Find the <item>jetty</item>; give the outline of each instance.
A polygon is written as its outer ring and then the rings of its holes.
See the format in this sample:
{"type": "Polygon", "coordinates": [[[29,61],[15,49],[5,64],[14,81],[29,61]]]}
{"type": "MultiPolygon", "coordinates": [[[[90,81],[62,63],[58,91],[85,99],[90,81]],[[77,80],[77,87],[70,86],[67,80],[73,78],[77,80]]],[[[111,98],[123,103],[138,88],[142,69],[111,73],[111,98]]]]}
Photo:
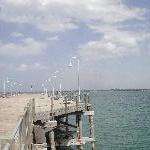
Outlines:
{"type": "Polygon", "coordinates": [[[12,96],[8,97],[0,98],[0,150],[57,150],[62,149],[66,150],[72,146],[79,150],[83,150],[85,144],[90,143],[92,148],[90,149],[95,150],[94,120],[94,112],[90,103],[89,95],[85,94],[81,97],[77,95],[69,96],[71,95],[58,95],[52,96],[40,94],[35,94],[29,93],[27,94],[21,94],[17,96],[12,96]],[[83,136],[82,125],[82,121],[83,115],[87,116],[89,124],[89,136],[85,137],[83,136]]]}

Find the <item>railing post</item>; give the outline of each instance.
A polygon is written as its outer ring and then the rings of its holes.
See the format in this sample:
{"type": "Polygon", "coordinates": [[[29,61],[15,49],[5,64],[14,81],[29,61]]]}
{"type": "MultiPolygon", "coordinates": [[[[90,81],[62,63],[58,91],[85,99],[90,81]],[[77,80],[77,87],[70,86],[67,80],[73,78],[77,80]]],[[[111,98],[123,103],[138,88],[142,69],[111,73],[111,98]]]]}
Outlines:
{"type": "MultiPolygon", "coordinates": [[[[65,110],[66,120],[66,124],[68,124],[68,110],[67,101],[67,97],[65,97],[65,110]]],[[[69,130],[68,125],[66,125],[66,131],[67,135],[69,130]]]]}
{"type": "Polygon", "coordinates": [[[76,106],[76,111],[78,111],[79,105],[79,103],[78,96],[75,96],[76,106]]]}
{"type": "Polygon", "coordinates": [[[32,116],[34,120],[35,114],[35,99],[33,97],[32,102],[32,116]]]}
{"type": "Polygon", "coordinates": [[[87,97],[87,102],[90,103],[90,97],[88,92],[87,97]]]}
{"type": "Polygon", "coordinates": [[[67,101],[67,97],[65,97],[65,114],[69,113],[68,112],[67,101]]]}
{"type": "Polygon", "coordinates": [[[85,106],[85,110],[87,110],[88,98],[86,94],[84,94],[84,98],[85,106]]]}
{"type": "Polygon", "coordinates": [[[50,136],[50,140],[51,150],[56,150],[54,137],[54,131],[52,131],[54,130],[50,131],[49,136],[50,136]]]}
{"type": "MultiPolygon", "coordinates": [[[[93,115],[89,115],[89,119],[90,127],[90,137],[94,139],[95,139],[94,130],[94,122],[93,115]]],[[[93,141],[92,144],[92,150],[95,150],[95,141],[93,141]]]]}
{"type": "MultiPolygon", "coordinates": [[[[53,121],[54,119],[53,109],[54,103],[54,96],[52,96],[51,99],[51,115],[53,121]]],[[[50,119],[51,121],[51,118],[50,119]]]]}
{"type": "MultiPolygon", "coordinates": [[[[82,137],[82,118],[81,114],[76,114],[76,119],[77,133],[77,140],[80,141],[81,141],[82,137]]],[[[77,148],[79,150],[83,150],[83,146],[81,142],[81,145],[78,145],[77,148]]]]}

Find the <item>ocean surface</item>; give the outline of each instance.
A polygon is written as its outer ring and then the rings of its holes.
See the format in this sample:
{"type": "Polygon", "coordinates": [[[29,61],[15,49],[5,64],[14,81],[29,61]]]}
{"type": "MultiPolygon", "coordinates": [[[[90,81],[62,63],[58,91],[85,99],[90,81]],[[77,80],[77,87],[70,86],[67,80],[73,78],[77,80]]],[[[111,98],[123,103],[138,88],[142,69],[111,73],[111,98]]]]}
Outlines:
{"type": "MultiPolygon", "coordinates": [[[[95,118],[94,116],[95,124],[96,146],[96,150],[150,150],[150,90],[147,90],[143,91],[94,91],[90,92],[91,103],[93,104],[93,107],[95,111],[95,118]]],[[[87,118],[84,118],[85,122],[83,122],[83,124],[84,136],[88,135],[88,122],[86,122],[87,118]]],[[[85,150],[91,150],[91,145],[89,144],[84,147],[85,150]]]]}

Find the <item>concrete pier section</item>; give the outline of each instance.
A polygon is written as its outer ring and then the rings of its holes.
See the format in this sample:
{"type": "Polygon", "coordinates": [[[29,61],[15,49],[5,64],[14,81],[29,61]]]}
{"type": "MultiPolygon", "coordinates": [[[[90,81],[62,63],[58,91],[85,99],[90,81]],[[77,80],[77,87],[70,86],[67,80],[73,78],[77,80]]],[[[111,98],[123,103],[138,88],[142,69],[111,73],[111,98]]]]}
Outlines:
{"type": "Polygon", "coordinates": [[[89,100],[89,96],[85,94],[79,102],[79,96],[52,96],[38,94],[23,94],[14,97],[0,98],[0,150],[46,150],[48,149],[53,150],[66,149],[71,146],[75,146],[79,150],[83,150],[86,143],[92,144],[92,150],[95,150],[95,146],[94,123],[93,119],[94,115],[94,112],[91,105],[89,100]],[[88,116],[89,126],[89,137],[83,137],[82,125],[82,121],[83,115],[88,116]],[[70,115],[72,119],[74,117],[75,122],[70,119],[70,115]]]}

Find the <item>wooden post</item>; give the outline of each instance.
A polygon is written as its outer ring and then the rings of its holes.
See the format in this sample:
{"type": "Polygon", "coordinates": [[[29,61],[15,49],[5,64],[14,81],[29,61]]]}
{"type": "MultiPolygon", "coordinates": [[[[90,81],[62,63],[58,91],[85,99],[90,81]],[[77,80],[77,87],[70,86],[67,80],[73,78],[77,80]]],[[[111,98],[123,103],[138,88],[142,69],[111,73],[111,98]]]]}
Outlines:
{"type": "Polygon", "coordinates": [[[66,132],[68,136],[69,129],[69,126],[67,125],[68,123],[68,115],[66,115],[66,132]]]}
{"type": "Polygon", "coordinates": [[[87,95],[87,102],[90,103],[90,101],[89,92],[87,95]]]}
{"type": "Polygon", "coordinates": [[[80,115],[76,114],[76,120],[77,132],[77,139],[79,139],[79,116],[80,115]]]}
{"type": "MultiPolygon", "coordinates": [[[[53,121],[54,119],[53,107],[54,105],[54,96],[52,96],[51,99],[51,115],[53,121]]],[[[51,118],[50,119],[51,121],[51,118]]]]}
{"type": "MultiPolygon", "coordinates": [[[[79,106],[79,100],[78,96],[75,96],[76,106],[76,112],[77,110],[76,119],[77,133],[77,140],[81,140],[82,138],[82,123],[81,114],[78,113],[79,108],[78,110],[79,106]]],[[[77,148],[79,150],[83,150],[83,146],[82,145],[78,145],[77,148]]]]}
{"type": "Polygon", "coordinates": [[[34,121],[35,113],[35,99],[33,97],[32,102],[32,113],[33,119],[34,121]]]}
{"type": "Polygon", "coordinates": [[[51,150],[56,150],[54,137],[54,131],[53,130],[49,133],[50,139],[51,150]]]}
{"type": "MultiPolygon", "coordinates": [[[[76,117],[77,133],[77,140],[81,140],[82,138],[82,119],[81,114],[77,114],[76,117]]],[[[78,145],[77,148],[79,150],[83,150],[83,145],[78,145]]]]}
{"type": "Polygon", "coordinates": [[[89,107],[88,104],[90,104],[90,98],[88,93],[87,95],[87,111],[90,111],[92,109],[90,105],[89,107]]]}
{"type": "MultiPolygon", "coordinates": [[[[67,101],[67,97],[65,97],[65,110],[66,120],[66,124],[69,124],[68,123],[68,110],[67,101]]],[[[69,131],[68,125],[66,125],[66,130],[67,136],[69,131]]]]}
{"type": "Polygon", "coordinates": [[[67,97],[65,97],[65,114],[69,113],[68,112],[67,103],[67,97]]]}
{"type": "MultiPolygon", "coordinates": [[[[93,115],[89,115],[89,119],[90,127],[90,137],[94,139],[95,139],[94,130],[94,124],[93,115]]],[[[92,144],[92,150],[95,150],[95,141],[93,141],[92,144]]]]}
{"type": "Polygon", "coordinates": [[[85,110],[87,110],[88,98],[86,94],[84,94],[84,98],[85,106],[85,110]]]}
{"type": "Polygon", "coordinates": [[[78,97],[79,96],[75,96],[76,106],[76,111],[78,111],[79,102],[78,97]]]}

